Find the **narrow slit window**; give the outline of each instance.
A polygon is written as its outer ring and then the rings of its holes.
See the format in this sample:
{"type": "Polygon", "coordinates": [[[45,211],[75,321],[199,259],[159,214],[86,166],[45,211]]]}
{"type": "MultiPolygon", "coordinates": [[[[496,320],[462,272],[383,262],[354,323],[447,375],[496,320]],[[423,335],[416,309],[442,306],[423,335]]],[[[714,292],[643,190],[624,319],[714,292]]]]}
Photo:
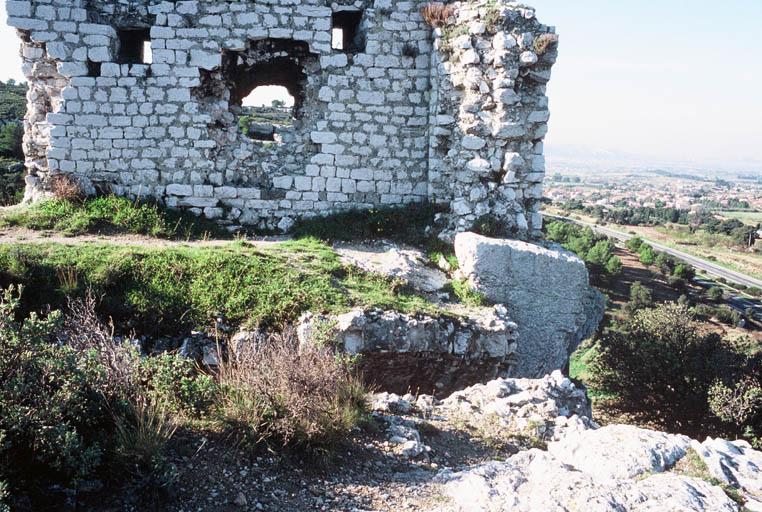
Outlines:
{"type": "Polygon", "coordinates": [[[150,64],[152,60],[152,55],[150,41],[150,29],[125,29],[118,31],[119,45],[118,62],[122,64],[150,64]]]}
{"type": "Polygon", "coordinates": [[[357,52],[364,51],[365,45],[365,37],[361,30],[363,12],[359,10],[341,10],[333,13],[332,18],[332,49],[348,52],[357,52]]]}

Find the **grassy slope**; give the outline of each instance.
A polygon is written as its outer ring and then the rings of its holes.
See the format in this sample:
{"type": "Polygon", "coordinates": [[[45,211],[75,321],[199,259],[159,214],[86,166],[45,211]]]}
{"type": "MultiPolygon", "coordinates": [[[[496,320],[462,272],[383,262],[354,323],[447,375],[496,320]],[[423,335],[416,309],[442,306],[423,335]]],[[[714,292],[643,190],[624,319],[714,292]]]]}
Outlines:
{"type": "Polygon", "coordinates": [[[273,245],[264,249],[240,242],[214,248],[170,248],[158,249],[97,245],[32,245],[14,244],[0,247],[0,285],[21,284],[25,286],[23,299],[25,311],[40,310],[49,304],[54,307],[64,306],[67,295],[81,295],[89,288],[102,298],[101,312],[114,318],[118,325],[125,325],[141,333],[168,334],[184,329],[209,325],[219,313],[232,323],[253,326],[278,326],[295,319],[304,311],[327,312],[345,311],[354,306],[379,306],[407,312],[436,312],[436,308],[424,299],[403,289],[400,283],[343,266],[331,247],[312,238],[273,245]]]}
{"type": "Polygon", "coordinates": [[[218,225],[186,213],[171,210],[155,204],[133,202],[124,198],[113,196],[104,196],[84,201],[74,201],[54,199],[38,203],[28,207],[18,207],[0,212],[0,227],[21,227],[36,230],[51,230],[73,236],[87,233],[102,234],[129,234],[144,235],[159,238],[188,240],[211,237],[220,238],[231,238],[230,234],[218,225]]]}

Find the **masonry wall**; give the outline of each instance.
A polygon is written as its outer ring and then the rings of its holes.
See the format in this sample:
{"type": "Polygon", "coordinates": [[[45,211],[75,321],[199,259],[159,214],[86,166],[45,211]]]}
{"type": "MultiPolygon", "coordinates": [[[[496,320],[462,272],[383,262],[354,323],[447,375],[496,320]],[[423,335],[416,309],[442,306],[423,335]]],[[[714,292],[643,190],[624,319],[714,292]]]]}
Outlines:
{"type": "Polygon", "coordinates": [[[127,196],[149,196],[236,227],[246,225],[287,230],[297,217],[324,214],[343,209],[432,201],[450,206],[447,232],[463,231],[480,218],[493,216],[519,237],[536,235],[541,223],[537,210],[542,181],[541,142],[547,114],[544,89],[555,55],[519,65],[532,44],[533,35],[550,30],[534,21],[533,11],[485,1],[463,2],[446,27],[433,31],[419,13],[424,1],[365,0],[333,2],[323,0],[181,1],[9,0],[9,24],[20,30],[25,73],[31,83],[25,140],[28,202],[50,193],[50,177],[61,172],[76,177],[89,194],[108,191],[127,196]],[[236,123],[235,80],[240,65],[293,61],[303,73],[298,120],[275,143],[252,140],[243,134],[236,123]],[[349,54],[331,48],[332,13],[344,9],[363,10],[364,50],[349,54]],[[120,28],[149,28],[154,58],[152,64],[116,64],[120,28]],[[542,68],[534,79],[525,71],[534,64],[542,68]],[[495,39],[512,42],[494,50],[495,39]],[[485,30],[468,25],[481,22],[485,30]]]}

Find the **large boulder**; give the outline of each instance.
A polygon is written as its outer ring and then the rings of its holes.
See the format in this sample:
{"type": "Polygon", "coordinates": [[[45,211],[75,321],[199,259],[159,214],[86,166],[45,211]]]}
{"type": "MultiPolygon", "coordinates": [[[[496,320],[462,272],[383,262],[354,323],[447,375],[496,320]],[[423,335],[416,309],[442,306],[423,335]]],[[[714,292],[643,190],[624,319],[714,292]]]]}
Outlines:
{"type": "Polygon", "coordinates": [[[493,239],[471,233],[460,233],[455,240],[455,251],[462,271],[472,286],[492,302],[506,305],[511,318],[518,326],[517,363],[511,376],[538,378],[555,370],[565,368],[570,355],[583,340],[595,332],[605,312],[605,296],[590,286],[588,273],[583,261],[556,244],[538,245],[515,240],[493,239]]]}
{"type": "Polygon", "coordinates": [[[627,425],[611,425],[600,429],[583,431],[550,444],[548,448],[550,453],[567,464],[594,477],[598,481],[636,478],[646,474],[662,472],[674,466],[676,462],[685,456],[691,444],[690,437],[649,430],[627,425]]]}
{"type": "Polygon", "coordinates": [[[469,317],[409,315],[393,311],[359,308],[342,315],[324,316],[307,313],[300,318],[297,328],[300,343],[332,344],[338,351],[351,355],[360,355],[363,372],[366,378],[383,390],[404,393],[410,390],[423,393],[442,394],[479,382],[484,382],[511,371],[514,362],[515,342],[515,324],[508,320],[504,306],[471,311],[469,317]]]}

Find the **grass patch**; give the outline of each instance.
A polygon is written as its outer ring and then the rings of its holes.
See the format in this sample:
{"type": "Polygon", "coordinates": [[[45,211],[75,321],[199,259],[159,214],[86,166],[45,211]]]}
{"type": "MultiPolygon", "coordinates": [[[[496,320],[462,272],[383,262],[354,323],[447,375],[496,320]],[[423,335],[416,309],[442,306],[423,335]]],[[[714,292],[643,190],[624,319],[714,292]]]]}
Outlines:
{"type": "Polygon", "coordinates": [[[613,400],[617,398],[617,394],[598,389],[590,385],[592,377],[589,371],[589,366],[598,354],[598,349],[593,339],[585,340],[570,356],[569,367],[569,376],[573,379],[577,380],[584,384],[587,389],[588,396],[592,402],[599,400],[613,400]]]}
{"type": "Polygon", "coordinates": [[[106,245],[36,245],[14,244],[0,247],[0,286],[24,285],[21,314],[44,309],[48,305],[57,308],[64,307],[67,295],[82,296],[91,288],[101,300],[99,313],[113,318],[118,326],[148,334],[167,334],[208,325],[220,314],[234,325],[278,327],[297,318],[307,310],[325,313],[343,312],[354,306],[376,306],[408,313],[437,313],[435,306],[406,289],[399,282],[343,266],[335,252],[327,245],[314,239],[302,239],[260,249],[241,241],[221,247],[189,248],[147,248],[106,245]]]}
{"type": "Polygon", "coordinates": [[[467,280],[463,279],[454,279],[447,284],[444,289],[446,291],[452,293],[465,305],[471,307],[479,307],[488,305],[489,303],[484,295],[472,289],[467,280]]]}
{"type": "Polygon", "coordinates": [[[16,208],[0,214],[0,227],[20,227],[36,230],[52,230],[71,236],[86,234],[129,234],[144,235],[159,238],[188,240],[212,237],[221,238],[232,238],[231,234],[215,223],[196,217],[190,213],[171,210],[157,204],[136,202],[120,197],[110,195],[79,201],[53,199],[41,202],[28,207],[16,208]]]}

